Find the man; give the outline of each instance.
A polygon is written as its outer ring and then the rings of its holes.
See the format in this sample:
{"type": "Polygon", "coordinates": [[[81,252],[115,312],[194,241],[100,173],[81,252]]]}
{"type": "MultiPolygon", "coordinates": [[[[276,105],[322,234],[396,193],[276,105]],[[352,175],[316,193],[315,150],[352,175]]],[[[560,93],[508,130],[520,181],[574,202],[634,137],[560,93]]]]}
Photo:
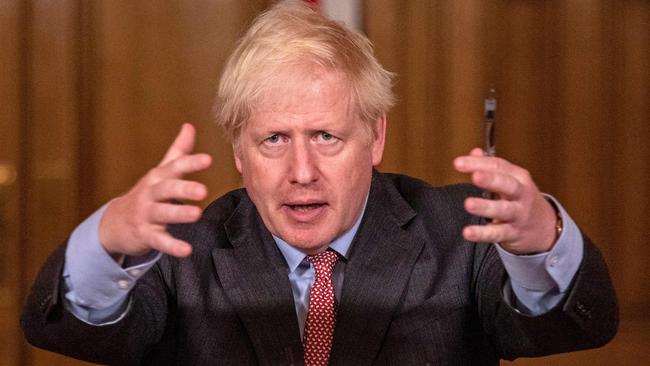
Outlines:
{"type": "Polygon", "coordinates": [[[236,165],[246,187],[215,200],[202,214],[196,206],[174,204],[179,200],[202,200],[207,194],[205,185],[182,179],[185,174],[209,168],[210,156],[192,153],[196,131],[186,124],[159,165],[148,172],[128,193],[111,201],[82,224],[46,263],[26,303],[22,323],[28,340],[34,345],[90,361],[113,364],[181,364],[434,365],[497,365],[499,359],[541,355],[599,346],[609,341],[616,332],[618,315],[615,297],[602,257],[555,200],[541,194],[525,170],[499,158],[484,157],[479,148],[453,162],[458,171],[469,174],[475,186],[497,193],[499,200],[480,199],[478,189],[465,185],[435,188],[409,177],[375,172],[383,153],[387,111],[392,104],[391,77],[374,58],[369,40],[318,15],[310,7],[285,1],[258,18],[233,53],[222,76],[217,101],[219,120],[232,142],[236,165]]]}

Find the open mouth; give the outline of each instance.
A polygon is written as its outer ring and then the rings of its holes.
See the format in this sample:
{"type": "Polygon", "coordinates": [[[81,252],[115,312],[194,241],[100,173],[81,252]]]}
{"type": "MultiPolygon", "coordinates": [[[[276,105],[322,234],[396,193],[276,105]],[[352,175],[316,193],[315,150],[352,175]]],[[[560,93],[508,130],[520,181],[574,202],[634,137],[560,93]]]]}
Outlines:
{"type": "Polygon", "coordinates": [[[289,218],[299,223],[313,223],[321,219],[326,213],[328,204],[324,202],[296,203],[293,202],[284,204],[284,209],[289,218]]]}
{"type": "Polygon", "coordinates": [[[289,208],[296,211],[306,212],[312,210],[317,209],[326,205],[323,203],[314,203],[310,204],[304,204],[288,205],[289,208]]]}

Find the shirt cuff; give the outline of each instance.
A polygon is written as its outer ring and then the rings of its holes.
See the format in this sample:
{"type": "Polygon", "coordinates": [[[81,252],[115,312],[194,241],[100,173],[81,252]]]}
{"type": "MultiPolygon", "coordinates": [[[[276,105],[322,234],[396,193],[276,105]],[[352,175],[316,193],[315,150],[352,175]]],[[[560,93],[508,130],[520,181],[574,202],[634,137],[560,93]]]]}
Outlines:
{"type": "MultiPolygon", "coordinates": [[[[78,304],[66,298],[63,302],[64,303],[64,307],[78,319],[90,325],[97,326],[101,326],[113,324],[119,322],[127,313],[131,305],[131,301],[126,296],[124,299],[104,309],[92,309],[78,304]]],[[[67,288],[68,283],[65,283],[67,288]]]]}
{"type": "Polygon", "coordinates": [[[563,223],[563,230],[557,241],[550,251],[533,255],[518,256],[510,253],[497,244],[496,248],[514,287],[521,287],[527,290],[538,292],[546,292],[556,288],[561,294],[567,290],[582,260],[584,247],[583,238],[577,226],[557,200],[549,195],[545,196],[554,202],[557,207],[563,223]]]}
{"type": "Polygon", "coordinates": [[[108,203],[94,213],[76,228],[69,239],[65,257],[64,276],[68,291],[65,295],[66,299],[85,308],[98,309],[107,309],[113,307],[124,300],[137,281],[161,256],[161,252],[152,252],[142,257],[127,257],[124,263],[133,264],[126,268],[122,268],[106,251],[99,241],[99,224],[108,203]]]}

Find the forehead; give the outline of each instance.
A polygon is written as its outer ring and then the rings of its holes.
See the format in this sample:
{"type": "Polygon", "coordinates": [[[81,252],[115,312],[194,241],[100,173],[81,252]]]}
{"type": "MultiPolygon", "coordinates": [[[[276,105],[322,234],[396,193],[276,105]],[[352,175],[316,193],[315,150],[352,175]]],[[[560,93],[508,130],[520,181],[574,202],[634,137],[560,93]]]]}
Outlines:
{"type": "Polygon", "coordinates": [[[351,93],[350,84],[343,74],[339,72],[316,67],[302,67],[278,73],[266,81],[263,94],[252,110],[252,114],[275,112],[289,112],[298,114],[340,112],[351,113],[351,93]]]}

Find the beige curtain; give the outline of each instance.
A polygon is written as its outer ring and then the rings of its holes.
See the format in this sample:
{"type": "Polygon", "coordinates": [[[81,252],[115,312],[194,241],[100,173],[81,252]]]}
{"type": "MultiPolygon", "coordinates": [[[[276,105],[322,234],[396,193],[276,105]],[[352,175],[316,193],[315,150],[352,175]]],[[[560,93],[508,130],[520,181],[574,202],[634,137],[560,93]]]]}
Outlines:
{"type": "MultiPolygon", "coordinates": [[[[497,153],[529,169],[542,189],[558,198],[582,228],[600,245],[611,267],[622,304],[624,320],[619,339],[602,350],[532,362],[523,360],[515,364],[576,364],[585,360],[597,364],[623,364],[649,357],[643,345],[650,341],[648,316],[642,312],[650,306],[650,282],[645,270],[650,251],[646,235],[650,229],[650,147],[650,4],[646,1],[491,1],[367,0],[364,4],[364,26],[385,66],[398,74],[396,89],[400,101],[390,114],[387,149],[381,170],[406,173],[439,185],[467,180],[451,169],[452,158],[482,144],[482,103],[489,88],[496,88],[498,101],[497,153]]],[[[89,213],[130,186],[160,159],[183,121],[193,121],[200,132],[197,149],[214,155],[214,169],[194,177],[208,183],[212,198],[240,185],[227,143],[212,122],[211,108],[220,70],[233,45],[253,17],[273,1],[99,1],[69,0],[32,2],[0,0],[0,220],[0,365],[76,365],[83,364],[25,345],[17,321],[22,298],[47,254],[89,213]]]]}

